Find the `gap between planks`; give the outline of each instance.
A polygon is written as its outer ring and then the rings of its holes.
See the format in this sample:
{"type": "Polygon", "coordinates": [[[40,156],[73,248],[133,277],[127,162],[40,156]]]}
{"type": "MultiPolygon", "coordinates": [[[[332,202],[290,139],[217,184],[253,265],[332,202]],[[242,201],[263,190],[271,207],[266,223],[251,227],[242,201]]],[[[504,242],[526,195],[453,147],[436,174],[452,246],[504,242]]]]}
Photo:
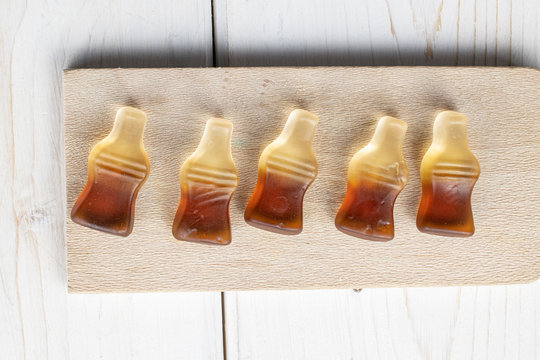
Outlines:
{"type": "MultiPolygon", "coordinates": [[[[212,39],[212,63],[213,67],[217,67],[219,65],[217,62],[217,57],[216,34],[216,21],[215,4],[216,0],[210,0],[211,13],[212,39]]],[[[222,328],[222,356],[224,360],[227,360],[227,345],[226,341],[227,337],[226,332],[226,326],[225,303],[225,292],[222,291],[220,295],[221,314],[222,328]]]]}

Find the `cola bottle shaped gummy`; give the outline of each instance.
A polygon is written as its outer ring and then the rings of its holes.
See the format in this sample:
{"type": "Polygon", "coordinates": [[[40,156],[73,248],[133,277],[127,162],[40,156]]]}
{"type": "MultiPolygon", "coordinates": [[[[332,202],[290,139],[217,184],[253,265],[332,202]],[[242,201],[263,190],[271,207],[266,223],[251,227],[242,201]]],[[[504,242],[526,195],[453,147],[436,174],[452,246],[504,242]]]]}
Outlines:
{"type": "Polygon", "coordinates": [[[347,192],[335,219],[335,224],[337,229],[349,235],[369,240],[380,241],[388,241],[394,237],[394,226],[393,211],[394,203],[398,195],[407,183],[409,173],[402,154],[402,144],[408,126],[403,120],[386,116],[380,119],[370,143],[355,154],[349,164],[347,179],[347,192]]]}
{"type": "Polygon", "coordinates": [[[312,146],[312,142],[318,119],[313,113],[298,109],[291,113],[281,134],[269,145],[264,150],[259,160],[257,181],[255,189],[246,208],[244,216],[246,222],[251,225],[267,231],[291,235],[298,234],[302,231],[303,223],[303,202],[304,194],[317,175],[317,165],[312,146]]]}
{"type": "Polygon", "coordinates": [[[437,235],[454,236],[471,236],[475,230],[471,202],[471,195],[475,184],[480,174],[480,169],[478,161],[469,148],[467,140],[467,119],[465,115],[452,111],[443,111],[436,117],[433,128],[433,142],[422,160],[421,169],[422,194],[417,215],[417,227],[420,231],[437,235]]]}
{"type": "Polygon", "coordinates": [[[72,208],[71,217],[74,222],[87,227],[116,235],[127,236],[133,231],[135,201],[139,190],[146,180],[150,169],[150,164],[143,146],[142,138],[147,117],[143,111],[130,107],[123,107],[118,110],[112,131],[91,150],[88,161],[88,181],[72,208]]]}
{"type": "Polygon", "coordinates": [[[236,168],[232,158],[231,145],[232,123],[225,119],[213,118],[207,121],[204,133],[197,149],[183,164],[180,171],[181,198],[172,228],[174,237],[180,240],[226,245],[230,243],[232,238],[229,215],[229,203],[238,183],[238,177],[236,168]]]}

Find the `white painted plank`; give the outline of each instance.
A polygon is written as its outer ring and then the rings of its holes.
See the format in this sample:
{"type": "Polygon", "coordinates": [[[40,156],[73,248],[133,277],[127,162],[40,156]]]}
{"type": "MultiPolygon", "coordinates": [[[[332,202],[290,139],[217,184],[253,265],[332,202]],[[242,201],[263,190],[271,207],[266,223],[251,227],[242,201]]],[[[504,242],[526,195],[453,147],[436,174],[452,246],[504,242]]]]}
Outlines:
{"type": "Polygon", "coordinates": [[[540,282],[531,285],[422,289],[367,289],[358,293],[351,290],[339,291],[291,291],[232,292],[225,294],[225,315],[227,359],[467,359],[536,359],[538,354],[538,339],[540,282]]]}
{"type": "Polygon", "coordinates": [[[145,294],[118,294],[112,296],[108,294],[76,294],[68,295],[69,309],[68,323],[69,335],[69,359],[155,359],[177,359],[181,358],[198,359],[219,359],[223,358],[221,315],[220,303],[216,303],[216,296],[220,301],[219,294],[210,296],[199,293],[149,293],[145,294]]]}
{"type": "Polygon", "coordinates": [[[269,2],[238,0],[216,0],[215,5],[217,63],[222,66],[285,65],[510,65],[510,57],[514,66],[536,66],[537,56],[539,4],[533,0],[498,1],[494,0],[460,1],[388,0],[339,1],[331,2],[322,0],[290,2],[283,0],[269,2]]]}
{"type": "MultiPolygon", "coordinates": [[[[358,293],[351,291],[233,292],[225,294],[226,353],[228,359],[350,359],[532,359],[540,357],[540,281],[533,284],[501,287],[481,287],[414,289],[368,289],[358,293]]],[[[533,0],[498,1],[494,0],[460,1],[391,0],[337,1],[275,1],[219,0],[215,2],[217,64],[223,66],[292,65],[504,65],[540,67],[540,51],[538,29],[540,18],[540,4],[533,0]]]]}
{"type": "Polygon", "coordinates": [[[0,244],[0,355],[1,359],[166,358],[222,359],[222,331],[219,293],[110,295],[104,296],[68,296],[66,290],[64,227],[63,135],[61,74],[63,68],[102,66],[204,66],[212,63],[211,5],[209,1],[176,1],[152,2],[142,0],[128,1],[52,1],[26,2],[7,0],[0,8],[0,164],[0,227],[2,234],[0,244]]]}

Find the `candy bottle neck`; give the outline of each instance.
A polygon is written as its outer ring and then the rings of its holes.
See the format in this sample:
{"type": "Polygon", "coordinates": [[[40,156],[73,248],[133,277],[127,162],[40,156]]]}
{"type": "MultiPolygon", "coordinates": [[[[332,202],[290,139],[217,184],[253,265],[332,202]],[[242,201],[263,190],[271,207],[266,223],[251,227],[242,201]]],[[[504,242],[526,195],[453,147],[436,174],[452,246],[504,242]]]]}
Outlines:
{"type": "Polygon", "coordinates": [[[117,113],[114,125],[110,135],[114,142],[126,144],[130,144],[134,146],[141,146],[146,119],[146,115],[141,111],[137,109],[129,107],[125,107],[120,109],[117,113]]]}
{"type": "Polygon", "coordinates": [[[467,135],[467,119],[464,115],[454,112],[447,111],[440,114],[437,117],[434,123],[433,132],[433,143],[440,146],[451,148],[468,148],[467,135]]]}
{"type": "Polygon", "coordinates": [[[213,118],[207,121],[204,132],[197,151],[201,153],[201,155],[208,153],[209,154],[231,154],[231,143],[232,125],[228,120],[216,118],[213,118]]]}
{"type": "Polygon", "coordinates": [[[294,142],[305,145],[311,145],[318,121],[317,117],[313,114],[304,110],[295,110],[290,115],[280,136],[281,139],[286,142],[294,142]]]}
{"type": "Polygon", "coordinates": [[[370,142],[370,145],[376,148],[400,155],[404,139],[408,125],[402,120],[387,116],[380,119],[374,134],[370,142]]]}

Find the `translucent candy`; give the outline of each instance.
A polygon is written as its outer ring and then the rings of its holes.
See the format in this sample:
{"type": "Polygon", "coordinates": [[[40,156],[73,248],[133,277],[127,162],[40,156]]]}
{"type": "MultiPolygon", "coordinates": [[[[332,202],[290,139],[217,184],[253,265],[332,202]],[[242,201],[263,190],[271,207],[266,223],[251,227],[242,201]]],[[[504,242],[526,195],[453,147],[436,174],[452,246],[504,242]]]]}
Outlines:
{"type": "Polygon", "coordinates": [[[316,116],[308,111],[297,109],[291,113],[282,132],[277,139],[265,148],[259,160],[257,184],[245,211],[245,221],[250,225],[273,232],[293,235],[302,232],[302,207],[304,194],[317,175],[317,164],[312,148],[312,141],[318,120],[316,116]]]}
{"type": "Polygon", "coordinates": [[[173,224],[173,236],[180,240],[228,245],[231,241],[231,233],[229,215],[229,206],[230,200],[238,184],[238,177],[236,168],[232,159],[231,146],[232,123],[225,119],[213,118],[207,121],[204,133],[197,149],[184,163],[180,170],[181,199],[173,224]]]}
{"type": "Polygon", "coordinates": [[[135,202],[137,193],[149,174],[150,164],[143,146],[142,138],[146,119],[145,113],[140,110],[130,107],[124,107],[118,110],[113,128],[109,135],[95,146],[90,153],[88,163],[88,179],[86,185],[73,207],[71,214],[72,220],[78,224],[120,236],[128,236],[131,232],[133,227],[135,202]]]}
{"type": "Polygon", "coordinates": [[[347,182],[347,192],[335,220],[336,228],[345,233],[353,236],[370,240],[381,241],[391,240],[394,236],[393,208],[396,198],[407,182],[409,173],[402,154],[402,145],[408,125],[401,120],[393,117],[385,116],[379,120],[375,133],[369,144],[355,154],[349,164],[347,182]]]}
{"type": "Polygon", "coordinates": [[[436,117],[433,129],[433,142],[422,160],[421,167],[422,195],[417,216],[417,226],[420,231],[439,235],[452,236],[471,236],[474,232],[474,224],[470,199],[473,188],[480,174],[480,168],[477,160],[470,150],[467,141],[466,132],[467,120],[466,116],[460,113],[451,111],[443,111],[436,117]]]}

